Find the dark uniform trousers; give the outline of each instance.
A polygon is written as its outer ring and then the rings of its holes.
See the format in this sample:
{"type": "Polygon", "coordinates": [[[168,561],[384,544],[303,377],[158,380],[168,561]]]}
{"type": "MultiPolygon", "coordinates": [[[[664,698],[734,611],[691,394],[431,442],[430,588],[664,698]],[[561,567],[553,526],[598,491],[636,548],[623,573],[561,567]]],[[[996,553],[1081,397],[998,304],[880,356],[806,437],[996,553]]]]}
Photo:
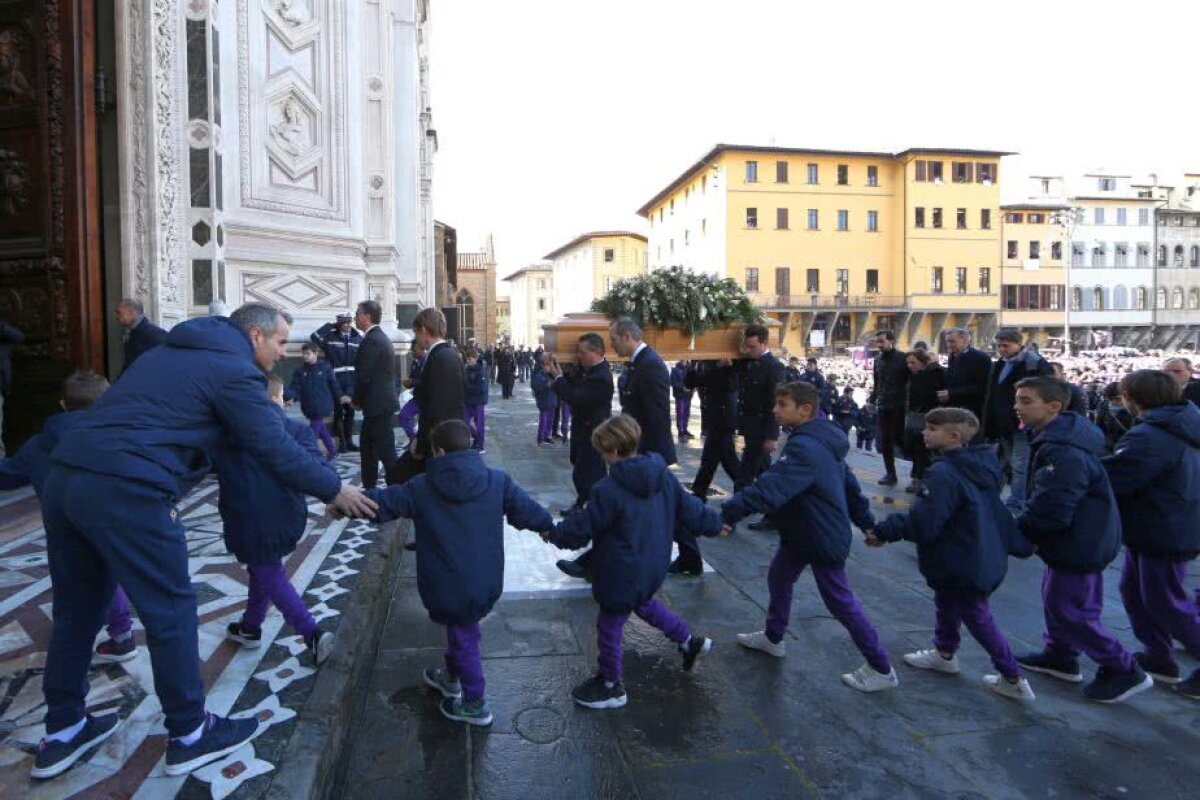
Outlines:
{"type": "Polygon", "coordinates": [[[364,417],[360,434],[360,441],[362,473],[362,485],[366,490],[377,486],[379,461],[383,461],[386,476],[395,475],[397,458],[393,425],[394,414],[388,413],[369,417],[364,417]]]}

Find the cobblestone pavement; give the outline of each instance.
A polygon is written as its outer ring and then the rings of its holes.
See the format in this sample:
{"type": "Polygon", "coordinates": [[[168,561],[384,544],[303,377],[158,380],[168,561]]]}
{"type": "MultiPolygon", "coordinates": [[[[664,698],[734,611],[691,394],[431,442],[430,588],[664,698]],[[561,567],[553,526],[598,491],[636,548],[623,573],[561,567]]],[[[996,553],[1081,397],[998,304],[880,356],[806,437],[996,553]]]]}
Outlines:
{"type": "MultiPolygon", "coordinates": [[[[733,538],[701,541],[709,571],[700,578],[669,578],[659,597],[718,646],[692,677],[682,674],[676,652],[658,633],[634,618],[625,629],[627,708],[599,713],[574,706],[568,691],[595,671],[595,605],[585,584],[560,577],[552,563],[563,555],[527,532],[506,533],[506,595],[483,623],[484,668],[496,723],[488,730],[461,728],[440,717],[434,695],[421,683],[421,667],[439,664],[445,633],[429,621],[419,601],[412,559],[403,563],[336,796],[352,798],[469,798],[591,800],[598,798],[1012,798],[1193,798],[1200,766],[1200,705],[1158,687],[1121,706],[1104,706],[1083,701],[1079,688],[1038,676],[1030,678],[1038,699],[1028,706],[991,695],[979,680],[991,668],[985,653],[964,633],[959,677],[918,672],[903,664],[901,654],[929,646],[934,618],[930,591],[919,574],[911,544],[870,552],[857,540],[846,571],[892,657],[902,684],[893,692],[864,696],[842,685],[838,676],[863,662],[847,635],[825,610],[808,575],[797,584],[786,660],[738,649],[734,633],[761,629],[767,598],[765,572],[778,537],[742,528],[733,538]]],[[[572,501],[566,448],[536,446],[536,416],[527,384],[517,384],[515,400],[490,399],[487,461],[502,467],[552,511],[572,501]]],[[[1012,560],[1008,579],[993,598],[993,611],[1017,652],[1041,646],[1040,562],[1012,560]]],[[[883,467],[877,455],[855,452],[850,459],[878,515],[907,508],[908,495],[877,486],[883,467]]],[[[1136,646],[1116,592],[1117,570],[1108,570],[1104,621],[1130,646],[1136,646]]],[[[680,477],[689,481],[699,461],[700,440],[681,448],[680,477]]],[[[721,473],[717,484],[728,492],[728,479],[721,473]]],[[[1184,669],[1198,665],[1181,656],[1184,669]]]]}
{"type": "MultiPolygon", "coordinates": [[[[247,574],[224,549],[221,522],[216,509],[217,484],[210,479],[199,486],[177,507],[188,532],[189,567],[197,597],[202,674],[208,691],[207,709],[216,713],[260,717],[259,737],[229,757],[184,778],[164,776],[161,762],[166,740],[141,626],[134,621],[139,656],[132,661],[93,668],[88,704],[93,713],[117,710],[126,721],[109,741],[62,776],[41,784],[27,778],[36,746],[44,731],[41,680],[51,629],[51,597],[43,530],[36,498],[27,490],[0,495],[0,798],[132,797],[141,799],[214,797],[258,798],[264,794],[295,727],[294,718],[312,689],[314,669],[302,642],[273,608],[264,623],[262,648],[247,651],[225,639],[225,625],[239,618],[247,595],[247,574]]],[[[286,564],[290,577],[322,626],[337,632],[340,613],[354,592],[361,562],[375,549],[377,529],[366,522],[331,521],[323,515],[324,505],[311,501],[307,532],[286,564]]],[[[357,479],[357,455],[339,458],[338,468],[344,479],[357,479]]]]}

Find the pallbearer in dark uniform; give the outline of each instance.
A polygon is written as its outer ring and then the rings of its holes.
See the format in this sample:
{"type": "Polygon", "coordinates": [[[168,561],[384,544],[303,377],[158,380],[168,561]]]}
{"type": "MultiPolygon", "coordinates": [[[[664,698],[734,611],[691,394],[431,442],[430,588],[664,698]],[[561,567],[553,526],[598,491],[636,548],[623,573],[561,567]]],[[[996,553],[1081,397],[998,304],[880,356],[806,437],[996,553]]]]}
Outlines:
{"type": "Polygon", "coordinates": [[[566,377],[558,364],[553,362],[548,370],[554,380],[553,389],[560,401],[572,405],[573,413],[570,434],[570,457],[573,468],[572,477],[577,495],[575,503],[570,510],[578,510],[586,503],[593,485],[606,475],[606,467],[600,455],[591,444],[591,436],[596,427],[611,415],[612,398],[614,391],[611,369],[605,357],[605,344],[598,334],[586,334],[580,337],[577,346],[579,369],[571,378],[566,377]]]}
{"type": "Polygon", "coordinates": [[[737,378],[732,366],[714,361],[694,362],[684,376],[686,387],[700,390],[702,416],[706,419],[707,433],[702,451],[700,467],[690,489],[701,501],[706,501],[707,495],[718,466],[723,467],[730,480],[736,483],[740,465],[733,439],[737,426],[738,405],[737,378]]]}
{"type": "Polygon", "coordinates": [[[326,323],[310,336],[310,340],[321,348],[333,370],[341,391],[334,408],[333,421],[333,433],[339,440],[341,451],[357,451],[358,447],[353,444],[354,420],[355,411],[352,402],[355,386],[355,364],[362,337],[352,324],[352,315],[348,313],[339,313],[334,323],[326,323]]]}
{"type": "MultiPolygon", "coordinates": [[[[774,417],[775,390],[783,381],[784,367],[768,349],[768,330],[762,325],[748,325],[744,333],[744,350],[746,358],[738,360],[735,365],[739,380],[739,410],[738,423],[745,441],[735,489],[739,491],[749,485],[768,468],[779,437],[779,427],[774,417]]],[[[749,527],[753,530],[773,530],[775,525],[764,518],[762,522],[752,523],[749,527]]]]}

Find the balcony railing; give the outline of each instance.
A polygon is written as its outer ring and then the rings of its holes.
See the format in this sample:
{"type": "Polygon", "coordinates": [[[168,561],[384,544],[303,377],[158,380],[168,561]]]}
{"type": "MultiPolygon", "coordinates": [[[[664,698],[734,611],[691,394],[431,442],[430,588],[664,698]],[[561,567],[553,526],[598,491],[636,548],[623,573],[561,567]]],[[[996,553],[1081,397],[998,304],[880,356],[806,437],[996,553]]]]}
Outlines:
{"type": "Polygon", "coordinates": [[[826,295],[815,293],[795,295],[750,294],[749,297],[756,307],[767,309],[796,310],[816,309],[821,310],[892,309],[903,309],[908,307],[907,298],[900,296],[887,296],[876,294],[855,295],[843,294],[826,295]]]}

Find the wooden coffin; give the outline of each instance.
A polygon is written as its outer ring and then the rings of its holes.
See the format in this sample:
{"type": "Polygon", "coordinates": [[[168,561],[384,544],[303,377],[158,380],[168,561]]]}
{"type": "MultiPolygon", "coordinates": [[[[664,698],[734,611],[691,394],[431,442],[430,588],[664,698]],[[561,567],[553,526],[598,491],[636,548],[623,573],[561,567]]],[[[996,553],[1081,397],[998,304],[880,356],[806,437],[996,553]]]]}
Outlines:
{"type": "MultiPolygon", "coordinates": [[[[666,361],[738,358],[742,351],[742,324],[731,327],[711,330],[694,338],[678,329],[661,329],[650,327],[644,328],[644,341],[666,361]]],[[[608,359],[614,361],[624,361],[609,349],[608,340],[609,320],[601,314],[593,312],[568,313],[554,324],[543,325],[543,344],[546,351],[554,354],[560,363],[574,363],[576,359],[576,347],[579,337],[588,333],[596,333],[605,341],[608,359]]]]}

